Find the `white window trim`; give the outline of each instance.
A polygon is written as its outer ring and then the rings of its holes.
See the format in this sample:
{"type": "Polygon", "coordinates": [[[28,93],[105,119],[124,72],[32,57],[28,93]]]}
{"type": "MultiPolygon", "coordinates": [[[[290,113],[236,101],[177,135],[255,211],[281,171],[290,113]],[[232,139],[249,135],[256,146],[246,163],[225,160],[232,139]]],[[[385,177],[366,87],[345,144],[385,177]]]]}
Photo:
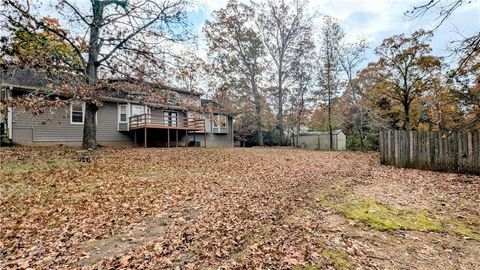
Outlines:
{"type": "Polygon", "coordinates": [[[213,114],[212,117],[212,127],[216,129],[228,129],[229,125],[228,120],[228,116],[223,114],[213,114]],[[224,126],[226,127],[221,127],[221,124],[220,124],[222,120],[224,120],[226,125],[224,126]],[[216,115],[217,117],[217,125],[213,120],[213,119],[216,115]]]}
{"type": "Polygon", "coordinates": [[[85,116],[86,107],[85,106],[85,102],[82,102],[82,122],[73,122],[73,103],[74,102],[70,103],[70,113],[69,117],[70,119],[70,124],[73,125],[82,125],[84,124],[85,116]]]}
{"type": "Polygon", "coordinates": [[[180,116],[179,115],[180,112],[177,111],[165,110],[163,112],[162,110],[163,125],[166,126],[171,126],[173,127],[178,126],[178,120],[180,116]],[[175,115],[175,120],[172,119],[171,116],[172,118],[174,113],[175,115]]]}
{"type": "Polygon", "coordinates": [[[129,108],[128,103],[119,103],[118,106],[118,110],[117,108],[118,114],[118,123],[128,123],[129,121],[129,108]],[[126,120],[124,121],[121,120],[121,108],[122,106],[126,106],[125,107],[126,120]]]}
{"type": "MultiPolygon", "coordinates": [[[[143,107],[143,114],[147,114],[147,115],[151,114],[151,108],[148,106],[147,105],[135,104],[127,103],[131,106],[129,106],[130,110],[129,108],[130,115],[129,113],[128,117],[134,116],[133,114],[133,110],[134,106],[143,107]]],[[[146,122],[146,123],[150,123],[151,121],[150,117],[147,117],[146,122]]]]}
{"type": "MultiPolygon", "coordinates": [[[[69,116],[70,120],[70,124],[73,125],[84,125],[85,119],[86,106],[85,102],[82,102],[82,122],[73,122],[72,119],[72,111],[73,103],[70,103],[70,114],[69,116]]],[[[98,124],[98,110],[95,114],[95,123],[98,124]]]]}
{"type": "Polygon", "coordinates": [[[212,127],[215,128],[219,128],[219,114],[212,114],[211,119],[212,123],[212,127]],[[217,120],[217,123],[214,122],[216,116],[217,120]]]}
{"type": "Polygon", "coordinates": [[[140,107],[144,107],[143,115],[144,114],[150,114],[151,110],[147,105],[135,104],[131,104],[130,107],[130,115],[133,116],[133,108],[136,106],[140,107]]]}
{"type": "Polygon", "coordinates": [[[127,124],[127,129],[129,129],[130,119],[131,104],[127,102],[128,103],[117,103],[117,131],[120,131],[120,124],[127,124]],[[125,106],[126,112],[126,121],[121,121],[121,106],[125,106]]]}

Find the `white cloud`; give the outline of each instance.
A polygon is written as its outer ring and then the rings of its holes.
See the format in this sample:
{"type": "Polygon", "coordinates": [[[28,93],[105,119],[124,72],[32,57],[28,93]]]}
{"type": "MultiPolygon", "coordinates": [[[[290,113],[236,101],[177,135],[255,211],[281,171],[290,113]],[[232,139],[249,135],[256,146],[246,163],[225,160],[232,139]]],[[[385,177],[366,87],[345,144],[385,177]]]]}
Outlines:
{"type": "MultiPolygon", "coordinates": [[[[384,39],[395,34],[410,33],[420,28],[432,29],[436,22],[434,13],[415,19],[410,19],[404,14],[414,6],[427,2],[429,0],[310,0],[308,11],[316,16],[315,25],[317,31],[321,24],[322,15],[328,15],[339,19],[345,30],[347,40],[351,41],[363,38],[370,42],[372,47],[376,47],[384,39]]],[[[461,38],[460,34],[467,35],[477,32],[480,27],[480,0],[473,0],[472,2],[461,7],[453,14],[451,18],[438,29],[433,40],[433,46],[436,53],[445,54],[445,50],[450,41],[461,38]]],[[[193,0],[193,6],[190,12],[196,16],[194,23],[195,30],[200,36],[205,20],[210,18],[213,11],[225,7],[229,0],[193,0]]],[[[38,0],[42,7],[41,11],[48,14],[46,10],[51,9],[51,5],[59,0],[38,0]]],[[[83,8],[89,5],[88,0],[76,0],[77,4],[83,8]]],[[[200,55],[206,55],[205,42],[201,40],[200,55]]],[[[242,2],[250,3],[250,0],[238,0],[242,2]]]]}

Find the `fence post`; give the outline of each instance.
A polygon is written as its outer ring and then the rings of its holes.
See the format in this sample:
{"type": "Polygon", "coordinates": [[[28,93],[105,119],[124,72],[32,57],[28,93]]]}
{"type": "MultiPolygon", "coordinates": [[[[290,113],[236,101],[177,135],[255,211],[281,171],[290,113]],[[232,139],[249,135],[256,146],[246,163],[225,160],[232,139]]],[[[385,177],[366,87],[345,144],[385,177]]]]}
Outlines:
{"type": "Polygon", "coordinates": [[[412,167],[435,170],[442,170],[454,172],[462,172],[480,174],[480,131],[466,132],[453,132],[448,136],[444,138],[442,132],[432,131],[426,132],[395,130],[382,130],[379,137],[380,149],[380,160],[382,164],[404,167],[412,167]]]}
{"type": "Polygon", "coordinates": [[[384,130],[381,130],[379,134],[379,142],[380,158],[380,162],[381,164],[385,164],[384,159],[384,153],[385,151],[383,143],[384,143],[384,130]]]}
{"type": "Polygon", "coordinates": [[[473,163],[474,159],[473,148],[473,143],[472,132],[468,132],[467,135],[467,144],[468,162],[468,170],[469,172],[473,171],[473,163]]]}
{"type": "Polygon", "coordinates": [[[411,164],[412,164],[414,158],[413,156],[414,152],[413,144],[414,140],[413,137],[414,131],[410,130],[408,134],[409,135],[408,138],[409,148],[408,163],[411,164]]]}

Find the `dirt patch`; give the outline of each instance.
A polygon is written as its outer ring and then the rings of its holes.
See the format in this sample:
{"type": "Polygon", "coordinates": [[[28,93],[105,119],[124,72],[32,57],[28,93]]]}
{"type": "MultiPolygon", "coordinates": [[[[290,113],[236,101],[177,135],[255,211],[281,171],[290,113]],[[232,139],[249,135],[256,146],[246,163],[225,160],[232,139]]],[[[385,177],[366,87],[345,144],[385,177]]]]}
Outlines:
{"type": "Polygon", "coordinates": [[[84,243],[80,246],[80,250],[84,257],[76,263],[75,267],[84,267],[91,266],[100,261],[128,253],[136,248],[144,246],[156,240],[165,233],[165,230],[167,223],[180,219],[191,220],[200,215],[200,211],[198,210],[182,213],[171,213],[162,215],[153,219],[143,224],[134,224],[129,226],[125,233],[116,234],[100,240],[91,240],[84,243]]]}
{"type": "Polygon", "coordinates": [[[140,225],[136,227],[124,234],[117,234],[101,240],[91,240],[81,245],[80,248],[81,252],[86,256],[75,265],[77,266],[82,267],[92,265],[101,260],[111,257],[117,256],[132,250],[136,247],[144,245],[160,236],[163,233],[167,218],[159,218],[145,225],[140,225]]]}
{"type": "MultiPolygon", "coordinates": [[[[472,177],[412,170],[401,171],[395,176],[389,173],[389,177],[367,179],[345,178],[331,186],[317,190],[312,193],[317,203],[325,209],[327,217],[322,220],[324,228],[330,228],[327,232],[335,239],[347,239],[358,253],[354,258],[365,258],[360,264],[364,265],[368,262],[381,269],[430,269],[434,266],[446,269],[475,269],[480,267],[477,259],[480,254],[480,228],[475,220],[478,220],[477,209],[475,205],[478,194],[478,182],[458,180],[472,177]],[[435,174],[434,182],[425,175],[435,174]],[[439,181],[442,176],[448,181],[439,181]],[[465,182],[469,185],[466,190],[465,182]]],[[[377,174],[386,174],[393,168],[381,167],[377,174]]]]}
{"type": "Polygon", "coordinates": [[[325,152],[290,149],[259,148],[255,149],[114,149],[106,148],[91,154],[92,162],[78,165],[75,152],[68,149],[15,148],[0,152],[0,167],[3,171],[0,192],[0,269],[70,269],[74,268],[95,269],[135,268],[150,269],[436,269],[479,269],[480,241],[474,240],[480,224],[480,178],[379,166],[377,154],[371,153],[325,152]],[[52,160],[40,166],[35,165],[38,160],[52,160]]]}

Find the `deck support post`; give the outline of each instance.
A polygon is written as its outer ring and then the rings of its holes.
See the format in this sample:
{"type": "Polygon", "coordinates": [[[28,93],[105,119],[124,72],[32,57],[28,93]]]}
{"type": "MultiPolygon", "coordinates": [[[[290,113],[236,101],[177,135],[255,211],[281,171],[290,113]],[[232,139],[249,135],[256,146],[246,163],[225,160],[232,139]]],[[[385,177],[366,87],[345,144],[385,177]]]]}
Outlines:
{"type": "Polygon", "coordinates": [[[167,129],[167,147],[170,147],[170,129],[167,129]]]}
{"type": "Polygon", "coordinates": [[[193,139],[194,143],[194,146],[196,146],[196,131],[194,131],[194,136],[193,134],[194,141],[193,139]]]}
{"type": "Polygon", "coordinates": [[[134,132],[134,141],[136,147],[137,145],[137,129],[135,129],[134,132]]]}
{"type": "Polygon", "coordinates": [[[204,123],[204,148],[206,148],[206,144],[207,140],[206,135],[207,134],[206,131],[205,120],[204,123]]]}
{"type": "Polygon", "coordinates": [[[179,144],[178,137],[178,129],[176,129],[176,147],[178,147],[178,142],[179,144]]]}
{"type": "Polygon", "coordinates": [[[188,147],[188,131],[186,128],[185,133],[186,131],[185,136],[185,146],[188,147]]]}
{"type": "Polygon", "coordinates": [[[147,148],[147,129],[145,126],[144,131],[144,147],[147,148]]]}

